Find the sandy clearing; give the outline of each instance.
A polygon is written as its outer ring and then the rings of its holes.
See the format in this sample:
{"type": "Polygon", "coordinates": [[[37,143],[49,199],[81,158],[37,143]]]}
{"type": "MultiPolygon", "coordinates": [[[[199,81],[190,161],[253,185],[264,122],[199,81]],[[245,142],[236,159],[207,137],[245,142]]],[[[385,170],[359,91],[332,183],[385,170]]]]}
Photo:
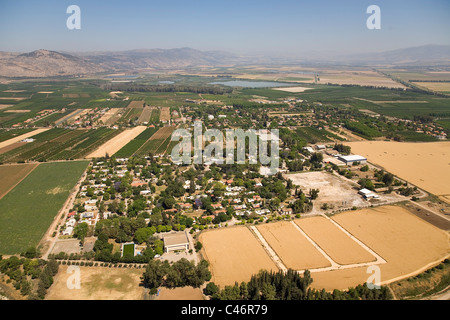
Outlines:
{"type": "Polygon", "coordinates": [[[27,113],[32,111],[30,110],[21,110],[18,109],[14,110],[9,110],[3,111],[6,113],[27,113]]]}
{"type": "Polygon", "coordinates": [[[257,228],[261,233],[265,239],[287,267],[296,270],[301,270],[326,267],[331,266],[331,264],[306,238],[289,222],[283,222],[260,225],[257,228]]]}
{"type": "Polygon", "coordinates": [[[293,221],[315,242],[337,263],[343,265],[376,261],[376,258],[354,241],[325,218],[319,216],[300,219],[293,221]]]}
{"type": "Polygon", "coordinates": [[[287,92],[296,93],[300,93],[305,91],[314,89],[315,88],[299,87],[283,87],[281,88],[273,88],[273,90],[275,90],[287,92]]]}
{"type": "Polygon", "coordinates": [[[221,286],[232,285],[236,281],[239,283],[243,281],[249,281],[252,275],[258,273],[261,269],[277,271],[278,269],[276,265],[270,258],[256,238],[249,229],[243,226],[238,226],[203,232],[199,238],[203,245],[202,253],[210,263],[210,268],[212,275],[212,281],[221,286]]]}
{"type": "Polygon", "coordinates": [[[2,110],[13,106],[14,105],[4,104],[0,104],[0,110],[2,110]]]}
{"type": "Polygon", "coordinates": [[[77,267],[80,271],[80,289],[69,289],[67,285],[70,276],[74,275],[74,271],[68,272],[68,266],[60,266],[58,273],[54,278],[54,282],[48,291],[46,296],[46,300],[142,300],[145,293],[145,288],[140,286],[141,280],[140,278],[146,269],[122,268],[88,267],[77,267]]]}
{"type": "MultiPolygon", "coordinates": [[[[320,212],[319,208],[325,203],[334,210],[341,209],[351,208],[355,206],[359,207],[368,205],[367,201],[362,198],[358,193],[359,187],[356,182],[352,183],[340,176],[323,171],[321,172],[304,172],[292,174],[283,174],[284,178],[292,180],[293,184],[300,186],[303,190],[318,189],[320,190],[318,197],[315,201],[312,213],[320,212]]],[[[388,195],[380,194],[380,201],[389,201],[397,198],[395,195],[388,195]]]]}
{"type": "Polygon", "coordinates": [[[144,126],[138,126],[136,127],[122,132],[105,143],[96,150],[87,156],[85,158],[90,158],[103,157],[107,153],[111,155],[115,154],[118,151],[141,133],[148,127],[144,126]]]}
{"type": "Polygon", "coordinates": [[[450,163],[450,141],[426,143],[410,143],[398,142],[376,141],[365,141],[363,142],[352,142],[346,143],[352,148],[352,152],[367,157],[368,161],[380,166],[392,173],[407,181],[436,195],[446,195],[450,194],[450,163]]]}
{"type": "Polygon", "coordinates": [[[204,300],[204,298],[202,292],[200,288],[187,287],[183,287],[171,289],[163,287],[161,287],[159,293],[157,297],[157,300],[204,300]]]}
{"type": "Polygon", "coordinates": [[[51,94],[55,92],[47,91],[41,91],[37,93],[44,94],[51,94]]]}
{"type": "Polygon", "coordinates": [[[20,101],[25,100],[30,98],[27,97],[0,97],[0,100],[9,100],[20,101]]]}
{"type": "Polygon", "coordinates": [[[22,140],[36,135],[46,131],[50,129],[51,128],[40,128],[42,129],[37,129],[35,130],[24,134],[2,142],[0,142],[0,149],[1,149],[10,145],[18,142],[22,140]]]}
{"type": "MultiPolygon", "coordinates": [[[[388,262],[379,265],[381,273],[381,283],[387,283],[419,273],[449,256],[450,252],[449,234],[415,216],[404,208],[397,206],[386,206],[376,208],[345,212],[333,217],[335,221],[368,246],[388,262]]],[[[324,288],[328,290],[336,289],[343,289],[366,282],[370,274],[367,273],[367,267],[311,273],[314,281],[312,286],[316,288],[324,288]]]]}

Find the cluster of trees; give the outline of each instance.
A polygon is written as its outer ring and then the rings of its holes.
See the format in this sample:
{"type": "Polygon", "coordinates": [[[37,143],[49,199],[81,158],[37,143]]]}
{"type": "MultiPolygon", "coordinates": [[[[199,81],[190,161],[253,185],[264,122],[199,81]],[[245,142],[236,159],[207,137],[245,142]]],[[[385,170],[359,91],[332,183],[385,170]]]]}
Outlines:
{"type": "Polygon", "coordinates": [[[152,260],[149,262],[143,275],[143,284],[148,288],[152,294],[155,294],[158,287],[162,286],[170,288],[189,286],[197,288],[201,286],[205,282],[211,280],[211,274],[208,269],[209,263],[205,260],[200,261],[198,265],[195,265],[195,263],[184,258],[183,258],[171,264],[166,260],[162,261],[160,260],[152,260]]]}
{"type": "Polygon", "coordinates": [[[295,192],[295,196],[296,198],[293,203],[288,206],[292,209],[294,214],[304,213],[309,211],[313,208],[313,204],[311,200],[316,199],[319,193],[319,189],[314,189],[310,190],[310,198],[306,197],[306,196],[302,190],[296,188],[295,192]]]}
{"type": "Polygon", "coordinates": [[[341,144],[335,144],[334,148],[332,148],[342,154],[347,155],[349,155],[351,152],[351,148],[352,147],[341,144]]]}
{"type": "Polygon", "coordinates": [[[163,244],[161,240],[156,240],[153,247],[149,244],[145,250],[141,254],[136,256],[125,254],[122,257],[119,251],[112,253],[114,245],[108,242],[108,236],[104,233],[100,233],[94,245],[95,259],[97,261],[110,262],[115,263],[119,262],[130,263],[145,263],[151,261],[156,254],[163,254],[163,244]]]}
{"type": "Polygon", "coordinates": [[[195,86],[175,84],[152,85],[148,85],[133,83],[116,83],[112,84],[108,84],[102,85],[102,89],[112,91],[144,92],[187,92],[196,93],[211,94],[215,94],[219,95],[232,93],[233,89],[231,87],[219,86],[195,86]]]}
{"type": "Polygon", "coordinates": [[[204,294],[211,295],[211,299],[222,300],[391,300],[392,296],[388,288],[383,286],[379,289],[370,290],[366,285],[360,285],[355,288],[351,288],[346,291],[335,290],[331,293],[324,290],[317,290],[309,287],[313,280],[308,270],[301,276],[297,271],[289,270],[285,273],[282,271],[275,272],[262,270],[256,275],[252,275],[250,282],[235,283],[235,286],[227,286],[221,290],[213,283],[209,283],[204,290],[204,294]]]}
{"type": "Polygon", "coordinates": [[[346,128],[352,131],[369,140],[383,135],[382,133],[376,125],[371,120],[368,120],[364,121],[345,121],[344,124],[346,128]]]}
{"type": "Polygon", "coordinates": [[[28,296],[28,298],[33,300],[38,299],[44,299],[48,288],[53,284],[53,278],[58,271],[59,266],[55,259],[47,261],[40,259],[19,258],[16,256],[12,256],[7,259],[3,259],[0,255],[0,273],[7,275],[12,283],[15,289],[19,291],[22,296],[28,296]]]}

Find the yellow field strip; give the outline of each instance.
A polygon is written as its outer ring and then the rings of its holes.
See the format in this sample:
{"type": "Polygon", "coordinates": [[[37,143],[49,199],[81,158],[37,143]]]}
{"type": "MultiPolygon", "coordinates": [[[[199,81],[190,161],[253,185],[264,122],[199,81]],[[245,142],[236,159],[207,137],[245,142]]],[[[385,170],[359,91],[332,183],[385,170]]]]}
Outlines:
{"type": "Polygon", "coordinates": [[[2,142],[0,144],[0,149],[8,146],[15,143],[27,138],[28,138],[46,131],[50,129],[51,128],[45,128],[41,129],[38,129],[24,134],[2,142]]]}

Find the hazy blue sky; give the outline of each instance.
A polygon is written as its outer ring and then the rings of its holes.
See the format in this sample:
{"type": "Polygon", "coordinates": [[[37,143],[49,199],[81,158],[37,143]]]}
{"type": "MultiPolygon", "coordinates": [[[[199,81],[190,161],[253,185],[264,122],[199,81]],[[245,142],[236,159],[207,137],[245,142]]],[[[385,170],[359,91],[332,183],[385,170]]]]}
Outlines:
{"type": "Polygon", "coordinates": [[[415,0],[349,0],[345,1],[261,0],[162,0],[158,1],[78,0],[0,0],[0,50],[25,52],[40,49],[72,51],[104,51],[149,48],[166,48],[189,47],[202,50],[222,50],[241,54],[250,53],[272,53],[293,54],[310,51],[343,53],[350,52],[375,52],[427,44],[450,44],[450,0],[419,1],[415,0]],[[374,4],[381,8],[381,30],[368,30],[365,23],[369,16],[366,12],[368,6],[374,4]],[[66,21],[69,16],[66,12],[67,7],[74,4],[81,8],[81,30],[67,30],[66,21]]]}

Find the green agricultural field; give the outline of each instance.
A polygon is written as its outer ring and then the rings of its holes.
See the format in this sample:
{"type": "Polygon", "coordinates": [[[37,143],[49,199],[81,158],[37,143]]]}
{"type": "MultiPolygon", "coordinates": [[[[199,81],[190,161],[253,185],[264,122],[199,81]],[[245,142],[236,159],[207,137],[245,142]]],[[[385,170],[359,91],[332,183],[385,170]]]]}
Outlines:
{"type": "MultiPolygon", "coordinates": [[[[171,145],[171,136],[169,136],[159,147],[156,151],[155,153],[158,154],[165,154],[166,152],[166,148],[167,150],[170,143],[171,145]]],[[[172,147],[172,149],[174,145],[176,145],[175,143],[172,147]]],[[[179,143],[178,141],[177,143],[179,143]]]]}
{"type": "Polygon", "coordinates": [[[30,161],[66,160],[75,159],[81,159],[107,141],[121,132],[121,130],[116,130],[107,128],[75,130],[69,129],[54,128],[32,137],[36,140],[22,146],[0,155],[0,162],[4,163],[30,161]]]}
{"type": "Polygon", "coordinates": [[[309,90],[299,94],[301,98],[310,102],[319,102],[324,104],[337,105],[350,105],[357,109],[367,109],[383,115],[409,119],[413,119],[414,115],[439,115],[441,116],[450,115],[450,98],[437,97],[433,95],[410,91],[396,90],[356,87],[324,86],[317,86],[316,90],[309,90]]]}
{"type": "Polygon", "coordinates": [[[301,127],[296,130],[296,132],[300,138],[308,142],[308,143],[327,142],[335,141],[337,140],[341,141],[344,140],[340,137],[331,132],[324,129],[321,130],[317,128],[313,127],[301,127]]]}
{"type": "Polygon", "coordinates": [[[152,110],[151,118],[150,119],[150,123],[151,123],[155,124],[159,122],[160,118],[160,109],[158,108],[156,108],[152,110]]]}
{"type": "MultiPolygon", "coordinates": [[[[38,112],[45,109],[55,109],[60,110],[63,108],[79,109],[87,108],[91,105],[100,100],[110,98],[108,93],[100,88],[91,84],[86,81],[38,81],[26,81],[9,84],[3,88],[6,90],[24,90],[23,92],[11,93],[0,92],[0,97],[28,98],[25,100],[1,100],[0,104],[9,104],[14,105],[7,110],[29,110],[29,112],[23,113],[6,113],[5,110],[0,111],[0,126],[7,127],[21,123],[37,115],[38,112]]],[[[113,105],[124,105],[119,102],[114,102],[113,105]]],[[[50,120],[55,121],[55,119],[50,120]]]]}
{"type": "Polygon", "coordinates": [[[123,256],[134,256],[134,252],[135,246],[134,244],[124,244],[123,247],[123,256]]]}
{"type": "Polygon", "coordinates": [[[134,139],[132,140],[116,153],[113,155],[119,158],[123,158],[130,157],[136,153],[136,152],[159,128],[148,128],[144,131],[134,139]]]}
{"type": "Polygon", "coordinates": [[[0,142],[2,142],[13,138],[24,134],[33,130],[35,129],[27,128],[25,129],[18,129],[4,130],[0,130],[0,142]]]}
{"type": "Polygon", "coordinates": [[[34,170],[29,175],[4,197],[0,201],[0,253],[5,254],[16,254],[24,251],[31,246],[36,246],[67,199],[72,189],[88,165],[88,161],[74,161],[72,162],[62,162],[41,164],[34,170]]]}

